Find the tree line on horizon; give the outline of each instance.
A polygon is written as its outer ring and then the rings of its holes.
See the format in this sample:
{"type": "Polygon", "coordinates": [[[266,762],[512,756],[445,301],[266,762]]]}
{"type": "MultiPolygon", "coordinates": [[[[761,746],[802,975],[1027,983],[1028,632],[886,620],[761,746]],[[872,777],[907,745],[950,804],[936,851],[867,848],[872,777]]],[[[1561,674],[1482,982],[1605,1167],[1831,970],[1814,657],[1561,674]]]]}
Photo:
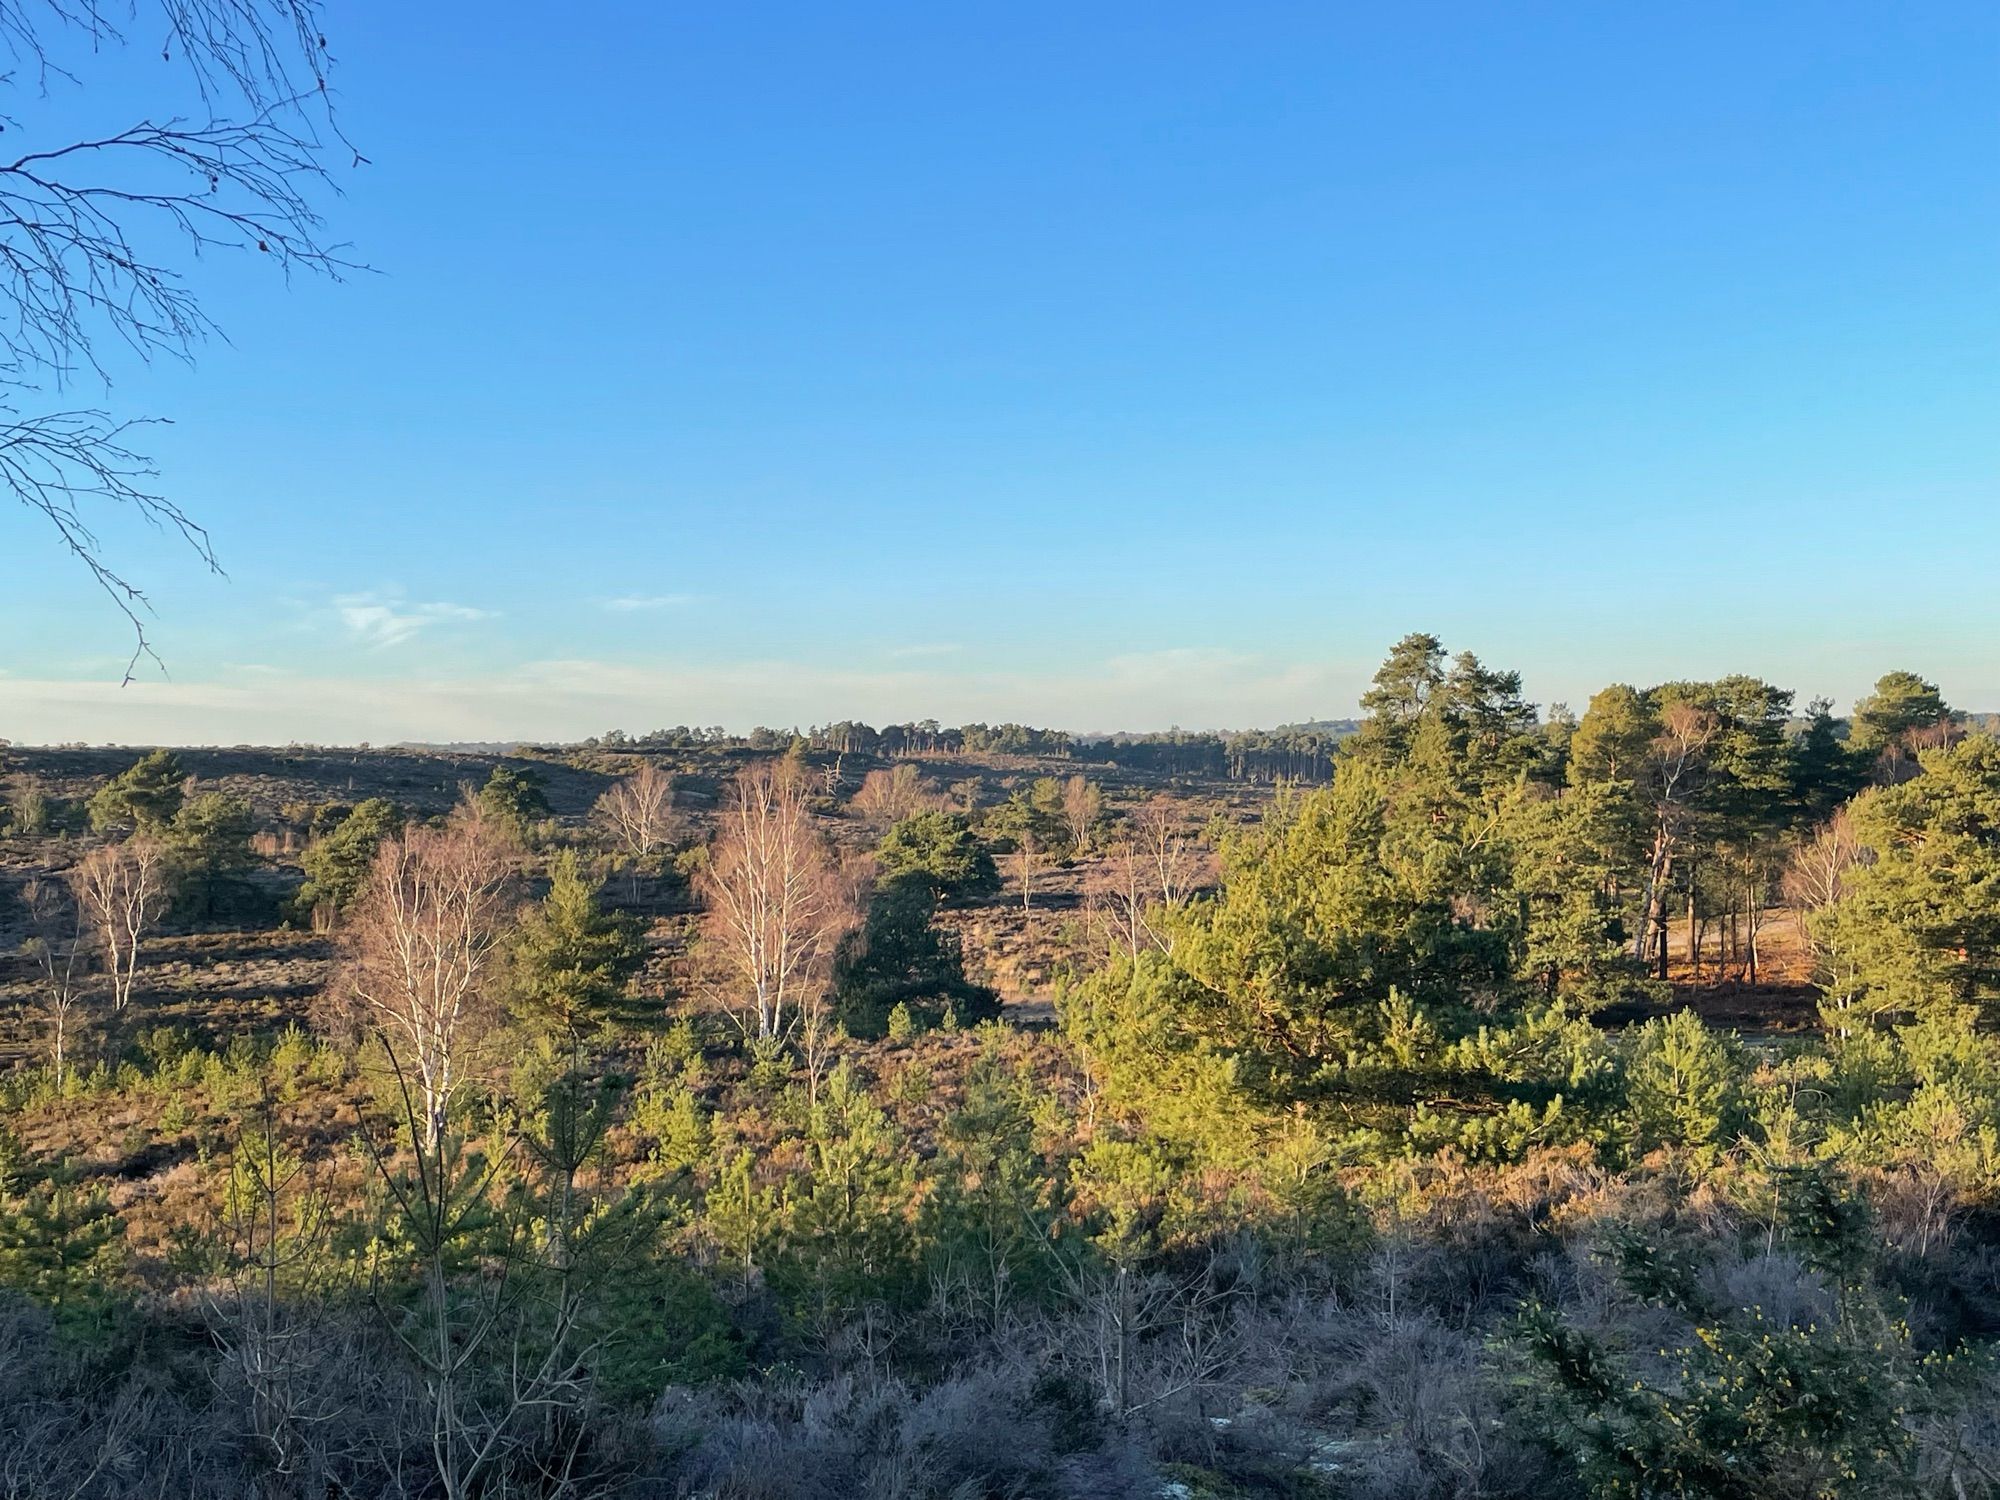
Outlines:
{"type": "Polygon", "coordinates": [[[756,1496],[1232,1493],[1477,1496],[1993,1495],[2000,1178],[2000,751],[1913,673],[1888,676],[1841,733],[1827,709],[1749,676],[1605,689],[1575,718],[1527,705],[1518,678],[1418,634],[1392,650],[1323,783],[1281,783],[1254,818],[1209,819],[1199,798],[1026,773],[997,800],[906,761],[845,776],[839,749],[798,739],[739,760],[698,822],[656,758],[628,745],[585,752],[615,773],[586,827],[553,818],[531,765],[502,764],[448,816],[424,818],[385,799],[309,811],[284,920],[323,935],[337,959],[299,1028],[211,1037],[149,1025],[143,944],[167,922],[213,931],[259,829],[155,751],[69,809],[16,792],[7,837],[23,858],[75,858],[47,883],[64,920],[29,945],[42,988],[105,996],[90,1036],[0,1077],[0,1277],[13,1345],[0,1492],[756,1496]],[[1753,982],[1771,920],[1799,924],[1820,1005],[1813,1033],[1744,1039],[1675,1008],[1661,975],[1753,982]],[[986,983],[972,939],[1001,919],[1059,951],[1047,1024],[1023,1026],[986,983]],[[178,1159],[204,1212],[161,1227],[98,1161],[178,1159]],[[689,912],[670,984],[634,912],[689,912]],[[1081,903],[1035,905],[1037,870],[1073,870],[1081,903]],[[129,1132],[86,1153],[54,1145],[97,1128],[129,1132]]]}
{"type": "MultiPolygon", "coordinates": [[[[786,730],[759,726],[742,735],[718,726],[679,726],[632,735],[616,730],[580,741],[581,748],[620,751],[721,749],[778,754],[797,744],[812,752],[887,758],[988,754],[1065,759],[1175,777],[1271,783],[1286,781],[1316,783],[1330,778],[1341,744],[1364,728],[1366,717],[1233,731],[1167,729],[1083,734],[1016,723],[946,725],[932,718],[877,727],[855,719],[786,730]]],[[[1845,718],[1834,716],[1830,701],[1818,698],[1798,707],[1796,694],[1784,690],[1784,728],[1787,735],[1827,734],[1867,757],[1908,752],[1926,735],[1992,728],[1993,714],[1969,714],[1948,708],[1934,685],[1912,672],[1886,673],[1845,718]]],[[[1549,709],[1545,727],[1558,744],[1576,719],[1566,704],[1549,709]]],[[[1437,654],[1437,671],[1443,674],[1442,649],[1434,636],[1417,634],[1398,646],[1437,654]]],[[[1513,674],[1513,692],[1519,695],[1519,674],[1513,674]]],[[[1370,713],[1370,699],[1364,694],[1362,712],[1370,713]]]]}

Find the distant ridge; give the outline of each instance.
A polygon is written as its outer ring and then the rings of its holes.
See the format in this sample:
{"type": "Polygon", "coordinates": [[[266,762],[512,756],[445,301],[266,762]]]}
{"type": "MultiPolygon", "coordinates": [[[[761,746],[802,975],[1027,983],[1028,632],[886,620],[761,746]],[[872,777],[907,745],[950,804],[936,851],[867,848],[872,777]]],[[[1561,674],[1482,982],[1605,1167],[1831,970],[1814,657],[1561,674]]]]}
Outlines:
{"type": "Polygon", "coordinates": [[[494,741],[464,741],[442,742],[400,741],[383,748],[422,752],[478,754],[511,754],[523,748],[525,742],[518,740],[498,740],[494,741]]]}

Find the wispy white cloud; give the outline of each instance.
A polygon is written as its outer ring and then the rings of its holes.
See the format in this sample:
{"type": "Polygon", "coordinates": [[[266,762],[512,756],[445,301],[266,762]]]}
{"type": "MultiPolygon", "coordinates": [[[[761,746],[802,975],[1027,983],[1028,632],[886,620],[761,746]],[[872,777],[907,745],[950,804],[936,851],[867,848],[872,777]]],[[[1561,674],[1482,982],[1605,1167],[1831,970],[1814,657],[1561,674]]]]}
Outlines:
{"type": "Polygon", "coordinates": [[[395,677],[281,675],[244,669],[204,682],[150,682],[0,679],[0,719],[20,741],[212,744],[424,740],[572,740],[616,726],[635,732],[677,722],[793,725],[855,716],[878,724],[931,716],[950,722],[1017,720],[1084,731],[1265,725],[1350,712],[1363,678],[1338,668],[1227,652],[1167,650],[1043,671],[977,672],[924,664],[861,671],[785,660],[637,665],[590,660],[539,661],[488,673],[395,677]]]}
{"type": "Polygon", "coordinates": [[[1272,665],[1255,654],[1219,648],[1182,647],[1121,654],[1107,659],[1105,666],[1110,676],[1121,683],[1154,685],[1189,680],[1225,680],[1234,673],[1254,675],[1272,670],[1272,665]]]}
{"type": "Polygon", "coordinates": [[[378,648],[397,646],[438,625],[471,623],[495,617],[493,611],[443,601],[410,603],[373,594],[337,595],[332,604],[343,628],[356,641],[378,648]]]}
{"type": "Polygon", "coordinates": [[[669,593],[656,595],[632,595],[607,598],[600,601],[600,607],[609,612],[622,613],[642,612],[673,609],[688,606],[696,602],[698,596],[686,593],[669,593]]]}

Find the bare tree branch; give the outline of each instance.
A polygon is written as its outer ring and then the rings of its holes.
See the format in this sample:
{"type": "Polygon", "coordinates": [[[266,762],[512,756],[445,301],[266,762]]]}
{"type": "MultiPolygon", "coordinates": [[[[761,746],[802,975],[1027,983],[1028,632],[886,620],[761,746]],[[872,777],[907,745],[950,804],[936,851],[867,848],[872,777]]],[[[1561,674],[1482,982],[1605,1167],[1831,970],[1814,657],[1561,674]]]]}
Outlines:
{"type": "MultiPolygon", "coordinates": [[[[147,636],[145,594],[106,558],[92,515],[123,507],[189,546],[209,569],[221,573],[208,533],[155,488],[156,467],[129,443],[136,423],[90,408],[27,415],[33,391],[66,389],[85,374],[111,384],[106,340],[146,362],[163,355],[187,361],[218,329],[185,275],[189,264],[223,251],[268,259],[285,278],[301,270],[336,280],[359,267],[326,238],[315,198],[333,187],[324,160],[330,144],[346,144],[334,116],[328,53],[317,0],[165,0],[104,5],[96,0],[0,0],[0,48],[17,66],[0,77],[0,89],[85,83],[69,54],[88,59],[135,43],[132,34],[160,24],[162,59],[177,70],[170,84],[199,103],[196,116],[148,117],[88,139],[44,146],[0,160],[0,484],[49,525],[131,624],[135,645],[126,680],[143,657],[158,661],[147,636]]],[[[12,116],[0,118],[0,133],[23,129],[12,116]]]]}

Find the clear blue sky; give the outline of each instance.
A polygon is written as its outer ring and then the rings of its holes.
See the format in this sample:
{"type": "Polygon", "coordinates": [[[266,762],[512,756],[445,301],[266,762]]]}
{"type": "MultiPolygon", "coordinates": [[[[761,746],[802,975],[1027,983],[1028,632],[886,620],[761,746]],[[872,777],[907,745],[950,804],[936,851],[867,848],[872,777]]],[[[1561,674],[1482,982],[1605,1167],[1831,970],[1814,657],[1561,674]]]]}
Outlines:
{"type": "MultiPolygon", "coordinates": [[[[1925,670],[1961,705],[2000,708],[2000,188],[2000,9],[1991,4],[698,6],[388,5],[331,6],[345,126],[369,158],[328,213],[379,275],[288,289],[220,262],[195,278],[231,339],[183,370],[122,371],[114,404],[175,419],[155,445],[173,494],[211,526],[230,579],[213,580],[148,535],[109,528],[115,558],[153,587],[170,681],[119,690],[122,623],[23,514],[0,513],[0,735],[138,742],[551,736],[678,723],[1003,716],[1087,728],[1241,724],[1344,714],[1389,642],[1420,628],[1525,672],[1531,697],[1579,703],[1601,683],[1746,670],[1845,701],[1892,665],[1925,670]]],[[[143,113],[143,68],[50,107],[85,119],[143,113]]]]}

